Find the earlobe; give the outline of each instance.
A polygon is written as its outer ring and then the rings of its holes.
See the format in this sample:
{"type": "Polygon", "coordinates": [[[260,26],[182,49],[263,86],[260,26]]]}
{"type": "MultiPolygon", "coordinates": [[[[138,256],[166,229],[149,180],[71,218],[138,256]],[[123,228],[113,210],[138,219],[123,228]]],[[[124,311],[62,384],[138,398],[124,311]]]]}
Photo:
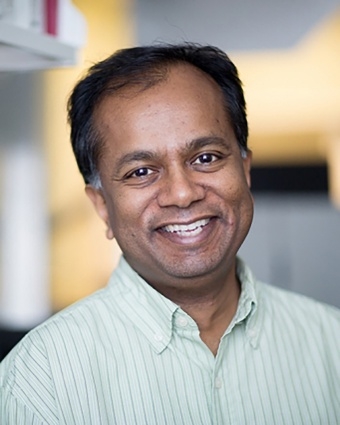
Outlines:
{"type": "Polygon", "coordinates": [[[107,227],[106,234],[107,239],[113,239],[114,235],[111,227],[109,219],[109,215],[105,199],[103,194],[101,190],[97,189],[90,185],[86,185],[85,190],[86,194],[91,201],[99,217],[103,220],[107,227]]]}
{"type": "Polygon", "coordinates": [[[106,235],[107,239],[111,240],[114,239],[114,235],[112,230],[110,226],[108,225],[107,224],[106,235]]]}
{"type": "Polygon", "coordinates": [[[247,151],[247,155],[243,158],[243,163],[244,171],[247,183],[249,188],[251,187],[251,171],[252,155],[252,151],[248,149],[247,151]]]}

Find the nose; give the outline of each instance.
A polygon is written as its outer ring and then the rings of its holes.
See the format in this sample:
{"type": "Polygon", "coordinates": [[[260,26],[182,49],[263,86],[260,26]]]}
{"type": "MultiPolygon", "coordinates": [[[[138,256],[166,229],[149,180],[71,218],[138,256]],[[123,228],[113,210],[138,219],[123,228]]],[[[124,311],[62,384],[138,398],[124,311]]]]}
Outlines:
{"type": "Polygon", "coordinates": [[[158,203],[160,207],[176,206],[180,208],[188,208],[192,203],[203,199],[205,195],[205,189],[203,185],[199,183],[198,179],[193,176],[194,171],[188,170],[180,170],[174,167],[170,171],[166,172],[162,179],[160,189],[158,193],[158,203]]]}

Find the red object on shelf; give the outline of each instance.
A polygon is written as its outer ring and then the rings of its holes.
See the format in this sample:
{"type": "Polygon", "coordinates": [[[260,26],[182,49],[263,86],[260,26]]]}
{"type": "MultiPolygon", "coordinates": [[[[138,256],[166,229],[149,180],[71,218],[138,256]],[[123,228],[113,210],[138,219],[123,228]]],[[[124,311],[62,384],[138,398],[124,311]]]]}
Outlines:
{"type": "Polygon", "coordinates": [[[58,21],[57,23],[58,15],[58,0],[44,0],[44,4],[45,26],[45,32],[51,35],[56,36],[57,34],[57,29],[58,21]]]}

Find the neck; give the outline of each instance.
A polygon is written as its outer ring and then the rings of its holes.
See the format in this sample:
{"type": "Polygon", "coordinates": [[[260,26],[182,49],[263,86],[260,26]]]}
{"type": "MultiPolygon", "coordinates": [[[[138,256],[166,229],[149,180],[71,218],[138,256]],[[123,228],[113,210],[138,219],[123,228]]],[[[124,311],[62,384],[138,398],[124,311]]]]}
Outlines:
{"type": "Polygon", "coordinates": [[[202,341],[207,345],[214,355],[216,355],[221,338],[231,322],[236,312],[240,294],[240,285],[236,275],[235,265],[232,266],[227,274],[224,274],[223,278],[218,279],[216,276],[203,284],[197,281],[179,289],[178,286],[174,289],[166,291],[161,291],[164,295],[178,305],[197,323],[202,341]]]}
{"type": "Polygon", "coordinates": [[[179,304],[182,309],[195,320],[200,331],[200,336],[202,340],[216,356],[221,338],[231,322],[236,312],[240,294],[240,286],[235,276],[233,284],[222,288],[220,292],[216,293],[209,298],[196,302],[179,304]]]}

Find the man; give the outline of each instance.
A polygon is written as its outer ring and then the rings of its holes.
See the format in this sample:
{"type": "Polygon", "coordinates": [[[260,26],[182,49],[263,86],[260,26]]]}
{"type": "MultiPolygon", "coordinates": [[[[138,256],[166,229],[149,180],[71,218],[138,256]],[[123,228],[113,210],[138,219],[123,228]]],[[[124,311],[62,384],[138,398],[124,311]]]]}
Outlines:
{"type": "Polygon", "coordinates": [[[30,333],[4,361],[1,367],[1,424],[155,424],[187,425],[214,424],[340,424],[339,350],[340,313],[336,309],[258,282],[246,266],[236,255],[251,225],[253,210],[250,182],[251,153],[247,147],[247,126],[244,97],[236,69],[227,56],[216,48],[186,44],[178,46],[155,46],[123,50],[91,68],[87,76],[76,85],[69,102],[72,146],[86,185],[86,192],[107,228],[107,238],[116,238],[123,256],[107,287],[58,314],[30,333]]]}

